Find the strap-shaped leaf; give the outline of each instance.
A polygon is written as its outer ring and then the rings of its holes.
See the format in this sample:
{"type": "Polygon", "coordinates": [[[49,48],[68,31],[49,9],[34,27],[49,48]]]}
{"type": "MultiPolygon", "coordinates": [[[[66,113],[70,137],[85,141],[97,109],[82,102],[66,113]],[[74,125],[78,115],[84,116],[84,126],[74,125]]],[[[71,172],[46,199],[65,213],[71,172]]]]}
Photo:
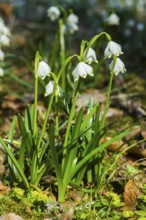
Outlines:
{"type": "Polygon", "coordinates": [[[26,134],[26,130],[24,122],[22,117],[19,113],[17,117],[18,117],[18,122],[20,131],[22,136],[24,136],[26,134]]]}
{"type": "Polygon", "coordinates": [[[28,181],[25,175],[18,162],[11,151],[10,150],[5,143],[1,137],[0,138],[0,142],[10,158],[17,170],[22,179],[23,183],[28,190],[30,188],[29,185],[28,181]]]}
{"type": "Polygon", "coordinates": [[[73,169],[71,175],[70,173],[70,178],[72,178],[85,164],[88,161],[95,155],[101,151],[106,148],[115,141],[120,140],[125,136],[129,134],[133,129],[134,128],[128,128],[130,129],[126,129],[115,136],[108,141],[102,144],[97,148],[96,148],[89,153],[80,161],[79,162],[74,168],[74,171],[73,169]]]}

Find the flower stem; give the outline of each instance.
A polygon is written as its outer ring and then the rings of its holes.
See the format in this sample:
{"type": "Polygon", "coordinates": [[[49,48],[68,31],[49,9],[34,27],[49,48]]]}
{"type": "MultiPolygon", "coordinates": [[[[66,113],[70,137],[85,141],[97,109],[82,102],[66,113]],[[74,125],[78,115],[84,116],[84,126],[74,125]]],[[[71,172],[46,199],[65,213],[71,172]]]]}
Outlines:
{"type": "Polygon", "coordinates": [[[68,123],[65,136],[64,145],[63,156],[64,154],[63,158],[64,158],[62,162],[62,169],[65,170],[65,155],[67,151],[67,148],[69,136],[72,123],[73,118],[75,114],[76,100],[77,102],[78,92],[79,94],[78,90],[79,86],[79,81],[78,81],[76,86],[75,93],[74,98],[73,96],[73,101],[71,109],[69,116],[68,123]]]}
{"type": "MultiPolygon", "coordinates": [[[[59,21],[59,28],[60,40],[61,54],[60,53],[61,57],[61,67],[63,65],[65,58],[65,45],[64,38],[63,25],[63,21],[61,18],[59,21]]],[[[66,79],[64,71],[62,74],[62,82],[61,80],[62,85],[61,85],[63,90],[65,91],[66,83],[66,79]]]]}
{"type": "Polygon", "coordinates": [[[58,96],[59,95],[55,96],[55,112],[56,116],[55,114],[56,124],[56,137],[58,137],[59,131],[59,123],[58,110],[58,96]]]}
{"type": "Polygon", "coordinates": [[[55,90],[54,90],[51,96],[51,97],[47,110],[44,121],[43,125],[39,139],[37,147],[37,149],[39,149],[41,144],[42,138],[43,138],[46,126],[49,114],[50,113],[53,101],[55,90]]]}
{"type": "Polygon", "coordinates": [[[114,74],[112,71],[111,74],[108,90],[107,97],[104,110],[103,116],[102,116],[100,128],[103,129],[105,125],[106,116],[109,108],[110,102],[110,96],[112,87],[112,83],[114,74]]]}
{"type": "Polygon", "coordinates": [[[35,71],[34,69],[35,77],[35,84],[34,99],[34,112],[33,127],[33,135],[35,138],[37,127],[37,110],[38,96],[38,69],[39,57],[39,53],[37,50],[35,57],[35,71]]]}

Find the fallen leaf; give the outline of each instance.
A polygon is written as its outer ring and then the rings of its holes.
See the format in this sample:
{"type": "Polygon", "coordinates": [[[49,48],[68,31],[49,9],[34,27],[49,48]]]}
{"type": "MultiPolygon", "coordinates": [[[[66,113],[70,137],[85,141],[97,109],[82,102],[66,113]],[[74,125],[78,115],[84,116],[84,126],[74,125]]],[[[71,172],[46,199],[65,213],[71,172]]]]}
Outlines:
{"type": "Polygon", "coordinates": [[[4,186],[2,182],[0,180],[0,195],[3,195],[7,193],[10,189],[10,187],[8,186],[4,186]]]}
{"type": "Polygon", "coordinates": [[[1,13],[8,17],[12,15],[13,8],[12,4],[8,3],[0,3],[0,12],[3,12],[1,13]]]}
{"type": "Polygon", "coordinates": [[[134,210],[136,206],[136,202],[139,194],[140,194],[139,188],[138,188],[137,184],[136,184],[134,179],[130,179],[125,186],[124,193],[123,195],[124,201],[126,205],[124,208],[124,210],[131,211],[133,211],[134,210]]]}
{"type": "MultiPolygon", "coordinates": [[[[114,152],[119,148],[119,151],[122,152],[126,147],[126,146],[122,140],[118,140],[116,141],[115,141],[111,144],[109,145],[107,149],[111,152],[114,152]],[[118,147],[123,146],[121,148],[118,147]]],[[[105,137],[101,139],[101,142],[102,144],[107,142],[107,141],[111,140],[111,137],[105,137]]]]}

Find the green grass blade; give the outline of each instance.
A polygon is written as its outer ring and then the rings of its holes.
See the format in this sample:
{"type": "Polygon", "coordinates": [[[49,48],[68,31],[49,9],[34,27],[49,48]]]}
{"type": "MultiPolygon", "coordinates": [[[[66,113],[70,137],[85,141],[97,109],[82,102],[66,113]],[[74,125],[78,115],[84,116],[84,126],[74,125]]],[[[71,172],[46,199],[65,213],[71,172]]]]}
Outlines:
{"type": "Polygon", "coordinates": [[[121,132],[115,136],[110,140],[102,144],[97,148],[96,148],[89,153],[85,156],[82,159],[74,168],[74,169],[70,175],[70,179],[71,178],[83,167],[84,167],[84,166],[93,156],[97,154],[101,151],[105,149],[111,144],[115,141],[120,140],[127,135],[134,129],[132,128],[128,128],[130,129],[127,129],[121,132]]]}
{"type": "Polygon", "coordinates": [[[0,142],[10,158],[17,170],[22,179],[23,183],[27,189],[31,188],[29,186],[29,184],[25,175],[18,162],[11,151],[10,150],[7,146],[3,140],[1,136],[0,137],[0,142]]]}

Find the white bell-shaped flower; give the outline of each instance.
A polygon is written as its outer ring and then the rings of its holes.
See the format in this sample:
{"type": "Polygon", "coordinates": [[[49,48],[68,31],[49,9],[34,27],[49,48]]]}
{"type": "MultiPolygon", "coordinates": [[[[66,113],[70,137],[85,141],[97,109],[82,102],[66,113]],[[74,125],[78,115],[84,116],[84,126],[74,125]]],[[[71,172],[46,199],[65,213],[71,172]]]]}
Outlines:
{"type": "Polygon", "coordinates": [[[76,23],[76,25],[79,21],[79,20],[78,16],[72,13],[69,15],[68,14],[67,20],[67,24],[69,24],[76,23]]]}
{"type": "Polygon", "coordinates": [[[3,77],[4,75],[4,71],[0,66],[0,77],[3,77]]]}
{"type": "Polygon", "coordinates": [[[86,56],[86,53],[87,49],[84,51],[83,58],[85,58],[86,62],[89,64],[91,64],[93,62],[98,63],[96,56],[95,50],[94,50],[90,47],[86,56]]]}
{"type": "Polygon", "coordinates": [[[38,68],[38,77],[39,77],[43,80],[47,77],[45,76],[49,76],[51,72],[51,69],[47,63],[43,61],[41,61],[40,63],[39,61],[38,68]]]}
{"type": "Polygon", "coordinates": [[[3,46],[9,46],[10,45],[10,41],[9,37],[3,34],[0,36],[0,45],[3,46]]]}
{"type": "Polygon", "coordinates": [[[8,27],[4,26],[3,29],[3,34],[9,36],[11,35],[10,31],[8,27]]]}
{"type": "Polygon", "coordinates": [[[87,76],[88,75],[93,76],[93,68],[89,65],[83,62],[79,62],[75,68],[72,73],[75,81],[79,79],[79,77],[86,78],[87,76]]]}
{"type": "Polygon", "coordinates": [[[120,19],[118,15],[114,13],[112,13],[107,19],[108,26],[109,25],[119,25],[120,19]]]}
{"type": "Polygon", "coordinates": [[[126,71],[125,66],[125,65],[121,59],[120,58],[116,58],[116,62],[115,64],[113,60],[109,65],[110,71],[112,72],[117,76],[120,72],[124,73],[126,71]]]}
{"type": "Polygon", "coordinates": [[[52,21],[53,21],[59,18],[60,14],[61,14],[59,9],[57,8],[58,7],[52,6],[47,10],[47,14],[48,16],[51,20],[52,21]]]}
{"type": "Polygon", "coordinates": [[[75,23],[70,23],[72,24],[68,24],[67,26],[69,33],[73,34],[73,33],[79,29],[78,25],[75,23]]]}
{"type": "Polygon", "coordinates": [[[67,27],[70,33],[72,34],[79,29],[78,24],[79,20],[78,16],[72,13],[69,15],[68,16],[66,22],[67,27]]]}
{"type": "MultiPolygon", "coordinates": [[[[46,85],[46,89],[45,96],[51,95],[53,92],[55,84],[55,81],[51,81],[46,85]]],[[[60,87],[57,85],[56,87],[55,96],[60,96],[60,87]]]]}
{"type": "Polygon", "coordinates": [[[0,49],[0,61],[3,61],[5,56],[4,52],[0,49]]]}
{"type": "Polygon", "coordinates": [[[121,47],[121,45],[112,41],[110,41],[105,49],[104,54],[105,58],[111,58],[113,56],[120,56],[118,55],[123,54],[121,47]]]}

